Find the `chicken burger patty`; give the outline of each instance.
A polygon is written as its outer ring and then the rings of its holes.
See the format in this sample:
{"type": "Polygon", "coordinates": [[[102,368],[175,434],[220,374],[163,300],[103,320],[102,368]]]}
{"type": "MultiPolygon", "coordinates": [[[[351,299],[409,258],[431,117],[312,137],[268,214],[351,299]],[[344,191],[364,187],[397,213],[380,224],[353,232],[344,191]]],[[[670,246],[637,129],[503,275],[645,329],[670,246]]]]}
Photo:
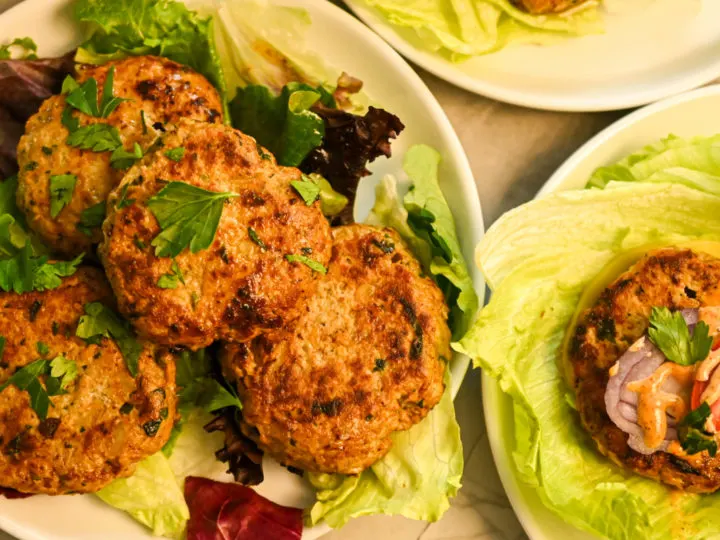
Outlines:
{"type": "Polygon", "coordinates": [[[395,231],[362,225],[353,225],[333,229],[333,248],[328,273],[320,282],[317,293],[307,303],[299,320],[287,331],[263,335],[249,344],[225,345],[220,356],[225,376],[236,383],[243,406],[243,431],[265,451],[284,464],[308,471],[355,474],[365,470],[390,450],[392,432],[408,429],[424,418],[440,399],[444,390],[443,380],[446,363],[450,356],[450,331],[446,322],[448,312],[442,293],[431,279],[423,276],[420,266],[395,231]]]}
{"type": "Polygon", "coordinates": [[[686,249],[667,248],[650,252],[606,288],[592,307],[583,312],[571,337],[568,354],[578,410],[583,424],[595,441],[600,451],[622,467],[681,489],[694,492],[711,492],[720,488],[720,454],[713,458],[706,452],[689,455],[659,451],[649,454],[642,454],[629,447],[627,434],[614,424],[607,412],[605,398],[611,367],[647,331],[652,307],[666,307],[672,311],[709,306],[720,306],[720,259],[686,249]]]}
{"type": "MultiPolygon", "coordinates": [[[[21,294],[0,293],[0,334],[6,340],[0,363],[0,387],[18,370],[42,358],[55,365],[55,358],[63,357],[62,364],[74,364],[77,375],[65,385],[65,393],[51,397],[46,419],[40,419],[30,402],[32,393],[10,384],[0,392],[0,485],[28,493],[62,494],[74,492],[95,492],[117,478],[131,475],[137,463],[160,450],[169,438],[176,412],[175,369],[172,358],[157,354],[151,345],[144,346],[140,355],[137,377],[132,377],[117,345],[111,339],[103,338],[98,345],[89,344],[74,335],[86,303],[101,302],[111,305],[113,301],[110,288],[99,270],[87,267],[64,279],[58,289],[21,294]]],[[[48,388],[48,376],[45,372],[38,379],[48,388]]]]}
{"type": "Polygon", "coordinates": [[[301,173],[297,169],[278,166],[271,155],[258,146],[255,140],[230,127],[184,121],[162,138],[162,148],[134,166],[109,198],[107,218],[104,225],[105,240],[100,246],[99,252],[123,314],[132,321],[139,333],[158,343],[195,349],[207,346],[216,340],[246,341],[264,331],[285,326],[296,317],[307,296],[314,292],[317,280],[330,258],[331,244],[330,230],[317,202],[307,205],[291,185],[291,181],[301,181],[301,173]],[[170,197],[162,200],[191,226],[199,224],[207,228],[207,207],[202,207],[197,213],[192,205],[215,193],[231,194],[221,206],[221,214],[214,240],[207,249],[182,249],[176,257],[157,256],[153,241],[162,231],[165,235],[176,233],[162,230],[148,203],[151,198],[162,199],[161,191],[170,181],[181,182],[180,190],[192,189],[188,184],[211,193],[190,193],[183,197],[184,204],[174,205],[170,197]]]}
{"type": "MultiPolygon", "coordinates": [[[[111,151],[84,150],[68,144],[69,130],[63,122],[63,112],[68,108],[66,95],[57,95],[45,101],[38,112],[28,120],[25,133],[19,143],[17,152],[19,169],[17,199],[19,207],[25,212],[30,225],[55,252],[70,256],[79,254],[101,240],[101,231],[83,211],[104,202],[111,190],[122,178],[124,171],[111,164],[111,151]],[[69,196],[69,202],[58,212],[51,212],[51,201],[60,199],[69,196]]],[[[78,81],[82,83],[92,77],[97,81],[100,102],[102,98],[102,89],[110,69],[114,68],[113,95],[126,99],[106,118],[94,117],[69,107],[80,128],[104,125],[116,128],[124,149],[131,152],[137,142],[144,151],[155,141],[164,124],[186,118],[207,122],[220,122],[222,106],[217,91],[204,77],[187,67],[160,57],[143,56],[130,58],[98,66],[81,66],[78,71],[78,81]]],[[[84,139],[87,144],[108,139],[107,135],[96,134],[84,139]]]]}

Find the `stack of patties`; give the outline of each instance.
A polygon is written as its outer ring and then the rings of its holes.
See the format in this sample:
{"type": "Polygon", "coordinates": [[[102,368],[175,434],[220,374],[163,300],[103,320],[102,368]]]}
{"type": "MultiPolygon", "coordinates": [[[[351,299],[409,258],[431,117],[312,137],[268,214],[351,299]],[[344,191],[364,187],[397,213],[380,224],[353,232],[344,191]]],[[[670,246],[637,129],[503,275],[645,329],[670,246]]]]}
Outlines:
{"type": "Polygon", "coordinates": [[[54,253],[68,257],[84,253],[99,242],[98,254],[110,284],[96,267],[32,258],[30,282],[2,295],[0,326],[4,349],[0,367],[0,485],[28,493],[96,492],[115,478],[131,475],[139,461],[160,450],[169,438],[177,413],[174,353],[182,349],[198,350],[220,340],[222,372],[243,401],[241,431],[282,464],[307,471],[357,474],[385,455],[391,446],[390,435],[420,422],[442,397],[450,337],[443,295],[394,231],[358,224],[331,229],[317,202],[305,201],[296,187],[304,179],[298,169],[280,166],[255,140],[221,122],[221,101],[210,83],[194,71],[164,59],[139,57],[81,70],[77,81],[67,83],[63,95],[50,97],[30,120],[18,149],[19,173],[17,199],[30,227],[54,253]]]}

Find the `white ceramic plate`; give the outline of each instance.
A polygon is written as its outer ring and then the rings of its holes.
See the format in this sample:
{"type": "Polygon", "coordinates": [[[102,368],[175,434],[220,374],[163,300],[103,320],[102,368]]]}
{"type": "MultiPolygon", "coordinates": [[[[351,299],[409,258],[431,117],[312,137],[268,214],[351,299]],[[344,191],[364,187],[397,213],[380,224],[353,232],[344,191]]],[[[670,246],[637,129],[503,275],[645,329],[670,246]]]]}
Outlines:
{"type": "MultiPolygon", "coordinates": [[[[625,117],[602,131],[573,154],[556,172],[539,192],[537,198],[559,191],[583,188],[592,173],[597,167],[614,163],[636,150],[671,134],[685,137],[713,135],[720,132],[720,85],[714,85],[671,98],[641,109],[625,117]]],[[[513,507],[528,535],[534,540],[555,540],[561,538],[583,540],[598,538],[593,535],[579,531],[565,522],[543,505],[535,490],[519,481],[512,457],[513,439],[512,400],[502,392],[496,381],[483,373],[483,400],[488,433],[494,458],[502,481],[513,507]]]]}
{"type": "Polygon", "coordinates": [[[549,46],[540,47],[531,45],[511,46],[492,54],[473,58],[463,63],[453,63],[436,54],[418,47],[403,37],[404,30],[398,31],[359,0],[345,0],[356,14],[404,56],[434,74],[464,89],[502,101],[533,108],[568,111],[595,111],[627,108],[646,104],[705,84],[720,76],[720,2],[713,0],[615,0],[610,7],[615,13],[606,15],[606,33],[568,40],[549,46]]]}
{"type": "MultiPolygon", "coordinates": [[[[406,125],[406,129],[393,145],[393,159],[380,159],[370,167],[374,174],[361,183],[356,206],[356,215],[364,218],[374,202],[374,185],[384,174],[392,173],[402,177],[402,159],[408,147],[418,143],[430,144],[442,153],[441,184],[456,221],[464,254],[468,261],[472,261],[474,248],[483,235],[483,224],[480,204],[470,166],[459,141],[442,109],[421,80],[402,58],[379,38],[354,18],[328,2],[313,0],[283,0],[282,3],[305,7],[310,13],[316,31],[307,33],[308,47],[326,57],[327,63],[362,79],[367,93],[373,100],[400,117],[406,125]]],[[[9,501],[0,497],[0,528],[24,540],[144,540],[151,537],[145,529],[121,512],[107,506],[93,496],[75,496],[53,497],[38,496],[23,500],[9,501]]],[[[1,38],[29,35],[37,41],[41,55],[47,56],[64,53],[74,47],[80,39],[68,14],[70,0],[28,0],[0,16],[0,34],[1,38]]],[[[313,501],[312,494],[300,478],[267,461],[265,465],[266,478],[258,491],[272,500],[290,506],[305,507],[313,501]]],[[[457,392],[468,366],[468,358],[456,354],[451,363],[453,397],[457,392]]],[[[207,452],[206,457],[209,474],[216,475],[218,469],[211,452],[207,452]]],[[[328,531],[325,527],[305,531],[304,539],[313,539],[328,531]]],[[[482,279],[472,266],[472,271],[477,291],[485,290],[482,279]]]]}

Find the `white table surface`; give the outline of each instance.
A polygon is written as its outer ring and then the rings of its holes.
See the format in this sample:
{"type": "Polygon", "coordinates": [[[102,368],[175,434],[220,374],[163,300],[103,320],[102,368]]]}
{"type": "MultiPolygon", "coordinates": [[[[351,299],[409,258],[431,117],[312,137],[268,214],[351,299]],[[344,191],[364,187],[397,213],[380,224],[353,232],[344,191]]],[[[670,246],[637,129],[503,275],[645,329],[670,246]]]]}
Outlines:
{"type": "MultiPolygon", "coordinates": [[[[532,198],[548,177],[576,148],[623,113],[570,114],[538,111],[507,105],[460,90],[419,69],[420,74],[442,105],[461,139],[472,165],[487,227],[504,212],[532,198]]],[[[477,540],[522,539],[526,537],[508,502],[494,466],[487,438],[482,408],[479,371],[475,370],[468,373],[456,402],[457,415],[462,429],[466,466],[462,489],[449,510],[439,522],[432,524],[412,521],[401,517],[369,517],[356,519],[342,529],[325,535],[322,540],[477,540]]],[[[0,0],[0,12],[15,4],[18,0],[0,0]]],[[[15,540],[8,535],[0,530],[0,540],[15,540]]]]}

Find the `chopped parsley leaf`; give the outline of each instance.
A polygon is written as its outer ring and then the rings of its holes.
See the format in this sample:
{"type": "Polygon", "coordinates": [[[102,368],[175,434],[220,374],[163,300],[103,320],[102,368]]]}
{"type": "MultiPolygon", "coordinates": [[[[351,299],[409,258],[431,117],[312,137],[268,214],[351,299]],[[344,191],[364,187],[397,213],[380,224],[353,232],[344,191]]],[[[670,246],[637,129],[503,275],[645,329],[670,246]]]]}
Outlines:
{"type": "Polygon", "coordinates": [[[65,262],[61,261],[49,263],[47,256],[33,256],[30,244],[26,242],[26,245],[10,258],[0,260],[0,289],[6,292],[13,292],[20,294],[34,290],[41,291],[57,288],[62,282],[60,278],[74,274],[83,257],[82,254],[71,261],[65,262]]]}
{"type": "Polygon", "coordinates": [[[320,263],[304,255],[289,254],[284,257],[291,263],[298,262],[304,264],[313,270],[320,273],[325,274],[327,273],[327,268],[320,263]]]}
{"type": "Polygon", "coordinates": [[[110,159],[111,165],[113,168],[122,170],[130,168],[135,162],[143,157],[143,150],[137,142],[134,144],[132,152],[128,152],[121,146],[113,150],[110,159]]]}
{"type": "Polygon", "coordinates": [[[16,38],[9,43],[0,46],[0,60],[6,60],[11,58],[11,48],[21,48],[23,54],[18,58],[25,60],[33,60],[37,59],[37,44],[29,37],[25,37],[23,38],[16,38]]]}
{"type": "Polygon", "coordinates": [[[321,192],[321,188],[306,176],[302,174],[302,181],[291,181],[290,184],[298,193],[302,198],[307,206],[311,206],[319,197],[321,192]]]}
{"type": "Polygon", "coordinates": [[[84,305],[85,314],[79,319],[76,335],[89,343],[98,344],[102,337],[112,338],[120,350],[130,374],[134,377],[138,374],[138,362],[142,347],[138,342],[130,325],[112,310],[99,302],[93,302],[84,305]]]}
{"type": "Polygon", "coordinates": [[[184,276],[176,260],[171,265],[171,273],[162,275],[159,279],[157,284],[159,288],[169,289],[173,289],[177,288],[179,282],[185,284],[184,276]]]}
{"type": "Polygon", "coordinates": [[[77,178],[74,174],[65,174],[63,175],[54,175],[50,177],[50,182],[49,186],[50,194],[50,213],[52,218],[56,218],[65,206],[71,201],[77,178]]]}
{"type": "Polygon", "coordinates": [[[176,147],[178,148],[173,148],[165,151],[164,154],[167,158],[173,161],[178,162],[182,160],[184,156],[185,152],[185,147],[176,147]]]}
{"type": "Polygon", "coordinates": [[[248,234],[251,240],[259,246],[262,250],[266,250],[267,249],[267,245],[261,240],[257,234],[257,233],[252,227],[248,227],[248,234]]]}
{"type": "Polygon", "coordinates": [[[49,363],[51,377],[55,378],[60,380],[60,387],[64,390],[76,379],[79,373],[78,370],[77,363],[73,360],[68,359],[62,355],[58,355],[49,363]]]}
{"type": "Polygon", "coordinates": [[[80,221],[76,228],[88,236],[92,236],[93,229],[101,227],[106,216],[106,203],[103,201],[83,210],[80,217],[80,221]]]}
{"type": "Polygon", "coordinates": [[[95,123],[83,127],[79,127],[70,133],[66,141],[71,146],[85,150],[90,150],[97,152],[113,151],[122,147],[122,143],[119,132],[116,127],[103,123],[95,123]]]}
{"type": "Polygon", "coordinates": [[[151,243],[155,248],[155,255],[161,257],[174,257],[187,248],[193,253],[206,249],[212,244],[218,227],[225,201],[238,195],[228,192],[222,193],[205,190],[183,182],[171,181],[147,201],[147,205],[160,224],[162,232],[155,237],[151,243]]]}
{"type": "Polygon", "coordinates": [[[116,203],[116,209],[122,209],[126,207],[130,206],[135,203],[135,199],[128,199],[127,196],[128,189],[130,188],[130,183],[126,183],[121,190],[120,196],[120,200],[116,203]]]}
{"type": "Polygon", "coordinates": [[[38,353],[43,356],[46,356],[50,351],[50,350],[47,344],[43,342],[38,341],[36,344],[36,348],[38,353]]]}

